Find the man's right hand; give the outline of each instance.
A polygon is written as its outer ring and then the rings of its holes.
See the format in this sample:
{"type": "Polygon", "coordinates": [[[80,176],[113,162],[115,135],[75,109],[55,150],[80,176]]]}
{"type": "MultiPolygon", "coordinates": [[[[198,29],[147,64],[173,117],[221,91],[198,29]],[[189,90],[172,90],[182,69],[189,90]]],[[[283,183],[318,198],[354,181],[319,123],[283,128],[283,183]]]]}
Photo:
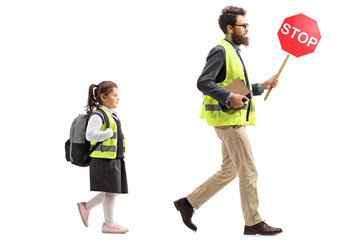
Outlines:
{"type": "Polygon", "coordinates": [[[240,108],[245,104],[241,101],[244,99],[247,101],[249,100],[246,96],[238,94],[233,94],[229,101],[232,107],[235,108],[240,108]]]}

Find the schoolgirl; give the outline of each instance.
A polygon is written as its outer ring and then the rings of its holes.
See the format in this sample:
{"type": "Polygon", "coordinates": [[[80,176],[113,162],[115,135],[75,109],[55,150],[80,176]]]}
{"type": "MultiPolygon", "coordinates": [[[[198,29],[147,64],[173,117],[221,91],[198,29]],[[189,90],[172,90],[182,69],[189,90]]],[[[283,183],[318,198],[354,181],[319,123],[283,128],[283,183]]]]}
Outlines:
{"type": "Polygon", "coordinates": [[[115,198],[118,194],[124,194],[128,193],[127,179],[126,174],[124,158],[125,143],[121,128],[121,124],[113,109],[117,108],[119,100],[118,92],[118,88],[116,84],[110,81],[104,81],[97,85],[93,84],[89,86],[88,102],[86,107],[87,113],[91,115],[88,122],[86,133],[86,139],[94,145],[98,142],[102,142],[90,156],[90,190],[101,192],[90,200],[86,202],[77,203],[81,218],[85,226],[88,227],[88,220],[90,210],[101,204],[103,205],[104,215],[104,222],[102,228],[102,233],[125,233],[129,230],[117,224],[113,221],[115,198]],[[102,114],[100,114],[99,109],[102,109],[109,119],[109,127],[106,129],[106,122],[102,114]]]}

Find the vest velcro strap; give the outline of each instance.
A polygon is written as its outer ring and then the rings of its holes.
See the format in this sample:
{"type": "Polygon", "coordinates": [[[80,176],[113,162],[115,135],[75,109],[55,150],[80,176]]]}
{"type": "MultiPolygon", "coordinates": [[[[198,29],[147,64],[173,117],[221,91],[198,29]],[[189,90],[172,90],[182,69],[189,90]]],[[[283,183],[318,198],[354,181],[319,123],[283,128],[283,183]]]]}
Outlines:
{"type": "Polygon", "coordinates": [[[94,151],[109,152],[116,152],[116,146],[115,146],[99,145],[94,151]]]}

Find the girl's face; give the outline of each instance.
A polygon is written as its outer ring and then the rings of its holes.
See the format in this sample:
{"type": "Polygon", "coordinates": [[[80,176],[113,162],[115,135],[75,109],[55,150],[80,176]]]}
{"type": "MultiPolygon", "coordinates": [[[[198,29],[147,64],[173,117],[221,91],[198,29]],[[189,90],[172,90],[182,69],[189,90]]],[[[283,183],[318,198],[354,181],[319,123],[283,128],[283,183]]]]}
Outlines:
{"type": "Polygon", "coordinates": [[[111,109],[117,108],[119,100],[118,92],[118,88],[113,88],[111,92],[106,96],[105,94],[101,94],[100,97],[103,105],[108,108],[111,109]]]}

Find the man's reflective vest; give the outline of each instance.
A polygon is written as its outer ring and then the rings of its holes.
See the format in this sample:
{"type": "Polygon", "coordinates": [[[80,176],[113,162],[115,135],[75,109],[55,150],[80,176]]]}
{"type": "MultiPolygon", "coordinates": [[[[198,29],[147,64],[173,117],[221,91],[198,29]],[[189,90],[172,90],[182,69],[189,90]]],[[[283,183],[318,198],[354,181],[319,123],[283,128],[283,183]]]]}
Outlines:
{"type": "MultiPolygon", "coordinates": [[[[254,101],[252,93],[252,89],[251,84],[249,84],[252,98],[249,106],[249,101],[246,101],[241,109],[233,110],[222,111],[218,101],[206,95],[203,96],[203,102],[201,114],[201,119],[206,119],[209,126],[215,126],[243,125],[255,125],[255,110],[254,101]],[[249,107],[250,109],[249,115],[247,121],[247,111],[249,107]]],[[[226,54],[226,76],[225,80],[216,84],[221,87],[226,86],[239,77],[246,85],[245,78],[243,69],[239,57],[231,44],[224,39],[217,45],[223,46],[225,50],[226,54]]]]}

